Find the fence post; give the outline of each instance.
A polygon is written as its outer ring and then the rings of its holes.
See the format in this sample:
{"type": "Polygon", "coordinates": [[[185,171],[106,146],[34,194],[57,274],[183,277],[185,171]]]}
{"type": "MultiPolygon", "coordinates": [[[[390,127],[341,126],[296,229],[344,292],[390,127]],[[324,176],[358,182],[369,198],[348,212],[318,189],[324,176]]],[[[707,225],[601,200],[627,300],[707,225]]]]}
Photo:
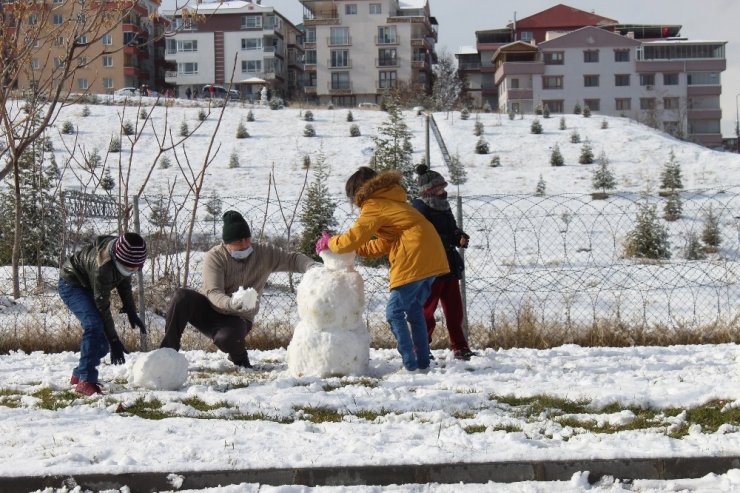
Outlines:
{"type": "MultiPolygon", "coordinates": [[[[466,296],[466,280],[465,269],[463,269],[460,284],[461,295],[463,308],[463,330],[466,340],[469,338],[469,331],[466,296]]],[[[462,202],[462,197],[458,192],[456,199],[456,205],[457,225],[460,230],[464,230],[463,225],[462,202]]],[[[465,260],[465,249],[457,247],[464,264],[465,260]]]]}
{"type": "Polygon", "coordinates": [[[430,117],[427,112],[425,115],[425,165],[430,169],[430,117]]]}
{"type": "MultiPolygon", "coordinates": [[[[144,328],[140,328],[140,345],[139,347],[140,351],[144,352],[148,351],[148,345],[146,328],[146,313],[143,272],[140,268],[137,274],[139,293],[139,315],[142,321],[144,321],[144,328]]],[[[134,229],[137,234],[141,234],[140,226],[139,195],[133,195],[133,202],[134,224],[134,229]]]]}

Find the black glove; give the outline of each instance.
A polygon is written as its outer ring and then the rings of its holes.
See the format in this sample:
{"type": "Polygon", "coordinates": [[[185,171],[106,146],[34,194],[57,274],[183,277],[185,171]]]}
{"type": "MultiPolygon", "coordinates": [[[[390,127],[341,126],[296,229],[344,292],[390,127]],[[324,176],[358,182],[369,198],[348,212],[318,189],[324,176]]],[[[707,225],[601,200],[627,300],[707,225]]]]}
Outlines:
{"type": "Polygon", "coordinates": [[[457,245],[458,246],[462,248],[467,248],[468,246],[468,240],[471,237],[462,231],[458,231],[456,235],[456,239],[457,245]]]}
{"type": "Polygon", "coordinates": [[[144,324],[135,311],[131,311],[126,313],[129,321],[132,328],[138,327],[142,333],[146,333],[146,329],[144,324]]]}
{"type": "Polygon", "coordinates": [[[124,353],[129,355],[129,351],[126,350],[122,343],[118,338],[110,342],[110,348],[111,360],[112,364],[119,365],[125,363],[124,353]]]}

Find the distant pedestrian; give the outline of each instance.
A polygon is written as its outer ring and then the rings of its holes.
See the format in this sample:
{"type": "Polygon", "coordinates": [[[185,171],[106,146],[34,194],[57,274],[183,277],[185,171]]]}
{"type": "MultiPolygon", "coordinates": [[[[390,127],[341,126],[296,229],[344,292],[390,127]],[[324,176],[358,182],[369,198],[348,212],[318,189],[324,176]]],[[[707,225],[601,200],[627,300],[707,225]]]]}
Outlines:
{"type": "Polygon", "coordinates": [[[81,340],[79,365],[73,370],[70,381],[75,387],[76,392],[88,396],[102,393],[98,380],[98,365],[110,349],[112,364],[124,364],[126,350],[117,333],[111,311],[110,295],[115,288],[121,300],[123,311],[127,314],[130,325],[144,330],[144,325],[138,315],[131,288],[131,276],[142,268],[147,256],[146,243],[140,235],[131,232],[118,236],[100,236],[66,259],[61,269],[58,285],[60,297],[81,323],[83,332],[81,340]]]}
{"type": "Polygon", "coordinates": [[[192,96],[192,91],[190,87],[188,87],[185,92],[187,99],[190,100],[192,96]]]}
{"type": "Polygon", "coordinates": [[[413,200],[412,205],[432,223],[440,237],[447,256],[450,272],[435,279],[423,308],[429,341],[431,343],[436,323],[435,314],[437,306],[441,303],[449,336],[451,348],[456,359],[467,360],[478,354],[470,349],[462,327],[463,319],[463,307],[459,281],[462,277],[465,263],[456,248],[467,248],[469,236],[458,227],[447,198],[446,181],[442,175],[422,164],[416,167],[420,197],[413,200]]]}

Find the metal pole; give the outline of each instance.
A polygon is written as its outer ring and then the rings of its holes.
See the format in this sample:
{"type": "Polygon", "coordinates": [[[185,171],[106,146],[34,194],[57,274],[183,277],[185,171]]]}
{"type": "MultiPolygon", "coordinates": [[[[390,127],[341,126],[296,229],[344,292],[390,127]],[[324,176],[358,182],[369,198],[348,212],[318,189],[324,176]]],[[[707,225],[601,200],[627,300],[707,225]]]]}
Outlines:
{"type": "MultiPolygon", "coordinates": [[[[461,295],[463,311],[463,330],[466,340],[468,340],[469,334],[466,294],[466,278],[465,271],[463,268],[460,284],[461,295]]],[[[464,230],[463,226],[462,199],[459,190],[459,185],[458,190],[456,204],[457,225],[460,230],[464,230]]],[[[457,247],[463,261],[463,266],[465,259],[465,249],[457,247]]]]}
{"type": "MultiPolygon", "coordinates": [[[[143,273],[141,269],[137,273],[139,292],[139,317],[144,322],[144,326],[146,327],[146,317],[145,298],[143,273]]],[[[133,199],[134,229],[137,234],[141,234],[140,229],[139,196],[134,194],[133,199]]],[[[140,345],[140,351],[144,352],[148,351],[148,344],[146,328],[140,328],[140,345]]]]}
{"type": "Polygon", "coordinates": [[[430,168],[430,118],[429,114],[425,114],[425,163],[428,168],[430,168]]]}
{"type": "Polygon", "coordinates": [[[740,93],[736,94],[736,127],[735,131],[736,135],[736,153],[740,153],[740,113],[738,110],[738,97],[740,97],[740,93]]]}

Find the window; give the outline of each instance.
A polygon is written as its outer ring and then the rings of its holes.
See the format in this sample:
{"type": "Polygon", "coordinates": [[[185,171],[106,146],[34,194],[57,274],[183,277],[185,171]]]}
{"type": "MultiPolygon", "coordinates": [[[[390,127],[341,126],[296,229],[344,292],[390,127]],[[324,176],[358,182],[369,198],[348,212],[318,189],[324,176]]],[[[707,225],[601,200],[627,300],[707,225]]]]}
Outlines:
{"type": "Polygon", "coordinates": [[[33,58],[31,62],[31,66],[32,70],[39,70],[40,68],[40,64],[39,59],[35,58],[33,58]]]}
{"type": "Polygon", "coordinates": [[[102,40],[102,44],[108,46],[112,45],[112,34],[108,33],[108,34],[103,35],[101,39],[102,40]]]}
{"type": "Polygon", "coordinates": [[[177,52],[198,52],[198,40],[177,40],[177,52]]]}
{"type": "Polygon", "coordinates": [[[598,99],[584,99],[584,106],[588,106],[588,108],[592,111],[600,111],[600,100],[598,99]]]}
{"type": "Polygon", "coordinates": [[[629,86],[630,84],[630,74],[615,74],[615,86],[620,87],[629,86]]]}
{"type": "Polygon", "coordinates": [[[378,33],[377,44],[397,44],[396,30],[396,26],[378,26],[378,33]]]}
{"type": "Polygon", "coordinates": [[[562,65],[564,62],[564,52],[544,52],[544,63],[547,65],[562,65]]]}
{"type": "Polygon", "coordinates": [[[307,76],[306,86],[309,87],[316,87],[317,83],[317,73],[315,72],[311,72],[306,74],[307,76]]]}
{"type": "Polygon", "coordinates": [[[78,79],[78,89],[83,91],[88,89],[88,80],[84,78],[80,78],[82,79],[78,79]]]}
{"type": "Polygon", "coordinates": [[[394,48],[390,49],[378,49],[378,66],[397,66],[397,50],[394,48]]]}
{"type": "Polygon", "coordinates": [[[60,14],[53,14],[52,21],[54,25],[61,25],[63,22],[63,16],[60,14]]]}
{"type": "Polygon", "coordinates": [[[543,89],[562,89],[563,85],[563,76],[543,76],[542,80],[543,84],[543,89]]]}
{"type": "Polygon", "coordinates": [[[102,63],[103,67],[110,68],[108,67],[113,67],[113,57],[109,55],[103,55],[102,58],[102,63]]]}
{"type": "Polygon", "coordinates": [[[720,120],[719,119],[715,120],[688,120],[688,134],[718,134],[721,132],[720,125],[720,120]]]}
{"type": "Polygon", "coordinates": [[[655,74],[640,74],[640,85],[643,86],[654,86],[655,84],[655,74]]]}
{"type": "Polygon", "coordinates": [[[720,84],[720,76],[719,72],[691,72],[687,74],[687,85],[716,85],[720,84]]]}
{"type": "Polygon", "coordinates": [[[241,29],[262,29],[262,15],[246,15],[241,18],[241,29]]]}
{"type": "Polygon", "coordinates": [[[615,109],[618,111],[627,111],[631,110],[631,99],[629,98],[619,98],[615,99],[615,109]]]}
{"type": "Polygon", "coordinates": [[[198,74],[198,62],[189,62],[187,63],[178,63],[178,74],[189,75],[198,74]]]}
{"type": "Polygon", "coordinates": [[[28,24],[31,25],[36,25],[38,19],[36,15],[30,15],[28,18],[28,24]]]}
{"type": "Polygon", "coordinates": [[[61,58],[57,57],[55,57],[54,60],[54,68],[57,69],[61,68],[64,66],[64,62],[61,58]]]}
{"type": "Polygon", "coordinates": [[[241,38],[241,49],[244,51],[262,50],[263,45],[262,44],[262,38],[241,38]]]}
{"type": "Polygon", "coordinates": [[[663,85],[667,86],[672,85],[678,85],[679,83],[679,74],[677,73],[664,73],[663,76],[663,85]]]}
{"type": "Polygon", "coordinates": [[[378,3],[373,3],[369,4],[369,13],[372,15],[380,15],[382,12],[382,5],[378,3]]]}
{"type": "Polygon", "coordinates": [[[663,105],[664,109],[669,110],[675,110],[679,109],[680,102],[678,97],[665,97],[663,100],[663,105]]]}
{"type": "Polygon", "coordinates": [[[357,13],[357,5],[355,4],[346,4],[345,7],[345,15],[356,15],[357,13]]]}
{"type": "Polygon", "coordinates": [[[586,50],[583,52],[584,58],[584,63],[598,63],[599,61],[599,51],[597,50],[586,50]]]}
{"type": "Polygon", "coordinates": [[[112,90],[114,86],[113,83],[113,79],[109,77],[102,79],[104,89],[112,90]]]}
{"type": "Polygon", "coordinates": [[[614,51],[614,61],[617,62],[629,62],[630,58],[630,54],[629,50],[625,49],[618,49],[614,51]]]}
{"type": "Polygon", "coordinates": [[[316,43],[316,29],[314,28],[310,28],[306,30],[306,43],[316,43]]]}
{"type": "Polygon", "coordinates": [[[262,71],[262,65],[261,60],[244,60],[241,62],[242,68],[242,73],[256,73],[262,71]]]}
{"type": "Polygon", "coordinates": [[[87,44],[87,36],[83,34],[84,35],[80,35],[77,39],[77,43],[80,44],[87,44]]]}
{"type": "Polygon", "coordinates": [[[331,89],[338,90],[346,90],[350,89],[350,81],[349,72],[333,72],[331,75],[331,89]]]}
{"type": "Polygon", "coordinates": [[[640,109],[643,110],[654,110],[656,106],[655,103],[655,98],[640,98],[640,109]]]}
{"type": "Polygon", "coordinates": [[[552,113],[563,113],[563,100],[543,100],[543,107],[547,107],[548,111],[552,113]]]}
{"type": "Polygon", "coordinates": [[[522,31],[520,34],[520,40],[529,42],[530,41],[533,39],[533,33],[529,31],[522,31]]]}
{"type": "Polygon", "coordinates": [[[350,68],[349,57],[349,50],[331,50],[330,68],[350,68]]]}
{"type": "Polygon", "coordinates": [[[599,85],[599,75],[584,75],[584,87],[598,87],[599,85]]]}
{"type": "Polygon", "coordinates": [[[388,71],[383,71],[378,73],[378,89],[389,89],[392,87],[396,87],[396,70],[390,70],[388,71]]]}
{"type": "Polygon", "coordinates": [[[59,36],[55,38],[54,44],[57,46],[62,46],[65,44],[65,40],[64,36],[59,36]]]}
{"type": "Polygon", "coordinates": [[[520,87],[520,80],[517,78],[511,78],[509,81],[509,89],[519,89],[520,87]]]}
{"type": "Polygon", "coordinates": [[[78,65],[80,67],[86,67],[88,64],[88,60],[87,56],[81,56],[80,58],[79,56],[78,65]]]}
{"type": "Polygon", "coordinates": [[[349,28],[345,27],[331,27],[330,34],[329,45],[350,45],[349,28]]]}
{"type": "Polygon", "coordinates": [[[306,50],[305,53],[305,62],[303,62],[307,65],[316,65],[317,54],[316,50],[306,50]]]}

